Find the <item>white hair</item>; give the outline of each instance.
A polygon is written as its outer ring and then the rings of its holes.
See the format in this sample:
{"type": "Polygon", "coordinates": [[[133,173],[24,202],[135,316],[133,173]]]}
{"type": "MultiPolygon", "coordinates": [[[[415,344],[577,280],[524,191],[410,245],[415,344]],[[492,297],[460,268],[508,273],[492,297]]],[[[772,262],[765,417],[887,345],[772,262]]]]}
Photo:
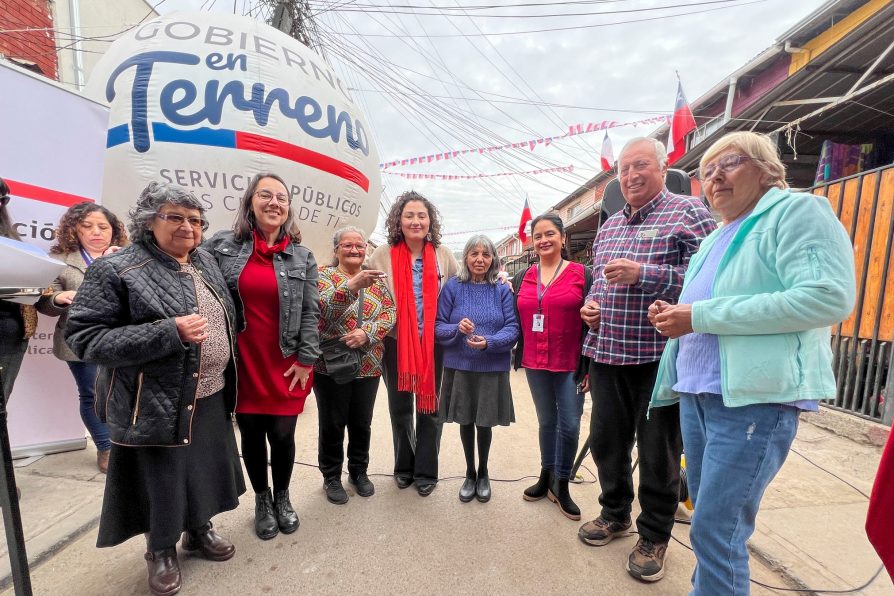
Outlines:
{"type": "Polygon", "coordinates": [[[644,143],[648,143],[652,145],[655,155],[660,167],[663,168],[668,166],[668,157],[665,145],[660,141],[651,137],[637,137],[630,140],[625,144],[618,157],[618,163],[620,163],[622,157],[627,150],[634,145],[644,143]]]}

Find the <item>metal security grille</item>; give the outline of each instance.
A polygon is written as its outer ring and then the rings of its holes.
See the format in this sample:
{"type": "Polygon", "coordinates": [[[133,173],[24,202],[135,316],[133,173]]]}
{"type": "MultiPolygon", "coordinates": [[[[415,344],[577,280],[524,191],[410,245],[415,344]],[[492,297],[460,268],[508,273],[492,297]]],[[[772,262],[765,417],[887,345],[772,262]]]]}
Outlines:
{"type": "Polygon", "coordinates": [[[855,309],[849,318],[833,329],[832,345],[837,386],[836,397],[823,402],[828,406],[891,425],[894,418],[894,375],[888,374],[894,364],[894,277],[891,273],[894,233],[894,166],[887,166],[818,185],[808,190],[812,193],[827,197],[852,240],[856,267],[857,299],[855,309]]]}

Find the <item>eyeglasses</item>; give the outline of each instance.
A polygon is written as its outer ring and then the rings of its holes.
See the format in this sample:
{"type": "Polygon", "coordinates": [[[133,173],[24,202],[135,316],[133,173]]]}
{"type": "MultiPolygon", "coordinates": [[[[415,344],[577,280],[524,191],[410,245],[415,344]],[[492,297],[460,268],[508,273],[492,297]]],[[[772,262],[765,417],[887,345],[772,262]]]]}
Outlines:
{"type": "Polygon", "coordinates": [[[339,247],[344,250],[351,250],[364,251],[367,247],[367,243],[340,243],[339,247]]]}
{"type": "Polygon", "coordinates": [[[746,155],[728,155],[716,161],[705,165],[701,170],[699,177],[700,180],[706,180],[711,178],[718,172],[728,173],[736,169],[743,163],[750,160],[755,161],[762,161],[750,157],[746,155]]]}
{"type": "Polygon", "coordinates": [[[203,218],[197,217],[187,217],[183,215],[175,213],[159,213],[154,214],[159,218],[167,222],[180,227],[184,222],[188,221],[191,227],[205,231],[209,226],[209,222],[203,218]]]}
{"type": "Polygon", "coordinates": [[[627,176],[631,170],[638,172],[648,169],[649,167],[653,165],[653,162],[646,160],[639,160],[632,164],[623,166],[619,171],[619,176],[627,176]]]}
{"type": "Polygon", "coordinates": [[[268,203],[275,198],[276,202],[282,205],[287,205],[290,200],[290,196],[284,193],[279,193],[275,194],[269,191],[265,190],[257,191],[254,193],[263,201],[268,203]]]}

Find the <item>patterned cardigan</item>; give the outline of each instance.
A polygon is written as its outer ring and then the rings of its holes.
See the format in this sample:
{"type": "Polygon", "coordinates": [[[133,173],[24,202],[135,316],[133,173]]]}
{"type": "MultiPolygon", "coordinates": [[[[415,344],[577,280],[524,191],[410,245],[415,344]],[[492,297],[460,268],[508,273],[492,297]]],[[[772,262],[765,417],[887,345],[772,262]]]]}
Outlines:
{"type": "MultiPolygon", "coordinates": [[[[357,317],[359,292],[352,292],[346,287],[349,277],[335,266],[320,267],[318,284],[320,297],[320,309],[319,336],[321,344],[327,340],[340,337],[357,327],[357,317]]],[[[369,343],[359,349],[363,352],[361,369],[357,377],[373,377],[381,375],[381,364],[384,348],[382,341],[396,323],[396,309],[392,296],[383,281],[379,280],[364,290],[363,317],[362,328],[369,338],[369,343]]],[[[326,374],[324,359],[319,357],[314,368],[316,372],[326,374]]]]}

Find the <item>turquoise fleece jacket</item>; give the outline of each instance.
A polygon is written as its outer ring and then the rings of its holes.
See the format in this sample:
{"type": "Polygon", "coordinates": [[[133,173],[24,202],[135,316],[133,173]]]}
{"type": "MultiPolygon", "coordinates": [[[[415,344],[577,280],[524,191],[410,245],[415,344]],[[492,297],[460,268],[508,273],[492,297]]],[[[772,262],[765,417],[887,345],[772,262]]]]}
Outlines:
{"type": "MultiPolygon", "coordinates": [[[[775,188],[768,191],[741,225],[720,262],[713,284],[713,298],[692,304],[692,326],[695,332],[717,334],[720,348],[722,397],[727,408],[760,403],[783,403],[809,399],[815,400],[834,397],[836,388],[832,367],[830,327],[848,317],[854,307],[856,290],[853,249],[845,230],[834,214],[827,198],[775,188]]],[[[670,339],[662,355],[650,407],[669,405],[678,401],[680,395],[671,389],[677,381],[676,362],[679,341],[670,339]]],[[[717,238],[719,229],[707,237],[691,260],[684,283],[695,275],[717,238]]]]}

